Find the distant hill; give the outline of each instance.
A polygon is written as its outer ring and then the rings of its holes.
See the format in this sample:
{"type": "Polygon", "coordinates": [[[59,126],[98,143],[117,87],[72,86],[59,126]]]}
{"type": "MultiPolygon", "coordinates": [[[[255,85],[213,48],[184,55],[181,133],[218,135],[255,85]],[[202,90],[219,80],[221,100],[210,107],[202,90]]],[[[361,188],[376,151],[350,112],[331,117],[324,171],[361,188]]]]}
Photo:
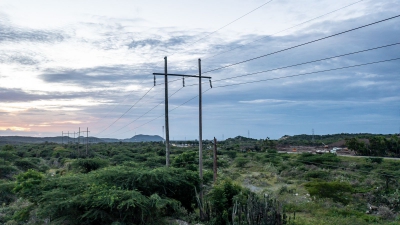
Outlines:
{"type": "Polygon", "coordinates": [[[129,139],[124,139],[124,141],[129,142],[160,142],[165,140],[161,137],[157,135],[148,135],[138,134],[140,135],[136,135],[129,139]]]}
{"type": "MultiPolygon", "coordinates": [[[[80,140],[80,143],[86,143],[86,137],[80,136],[82,137],[74,137],[76,138],[66,136],[62,137],[63,136],[51,137],[40,137],[18,136],[0,136],[0,144],[7,144],[30,143],[43,143],[47,142],[58,143],[76,143],[80,140]]],[[[103,138],[89,137],[89,143],[99,143],[103,142],[107,143],[118,142],[159,142],[164,140],[163,138],[157,135],[147,135],[139,134],[141,135],[136,135],[131,138],[127,139],[103,138]]]]}

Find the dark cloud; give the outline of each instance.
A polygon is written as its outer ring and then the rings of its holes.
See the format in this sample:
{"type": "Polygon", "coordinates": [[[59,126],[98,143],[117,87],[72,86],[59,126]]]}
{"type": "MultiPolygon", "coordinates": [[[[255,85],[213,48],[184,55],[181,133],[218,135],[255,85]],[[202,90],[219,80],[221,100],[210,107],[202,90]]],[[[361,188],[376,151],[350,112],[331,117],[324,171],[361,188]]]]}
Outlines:
{"type": "Polygon", "coordinates": [[[39,78],[46,82],[51,83],[67,83],[90,88],[94,85],[97,87],[112,86],[116,86],[139,81],[145,78],[150,75],[154,70],[146,68],[152,68],[150,64],[144,65],[141,66],[141,69],[129,68],[124,65],[117,65],[113,67],[99,67],[82,69],[72,70],[65,70],[58,72],[50,72],[40,75],[39,78]]]}
{"type": "Polygon", "coordinates": [[[184,45],[189,42],[195,37],[193,36],[188,35],[184,35],[174,36],[172,34],[172,37],[164,41],[160,40],[162,38],[158,39],[150,39],[135,41],[133,41],[127,45],[130,49],[135,48],[149,46],[154,47],[171,48],[184,45]]]}
{"type": "Polygon", "coordinates": [[[4,88],[0,87],[0,99],[2,99],[2,102],[25,102],[41,100],[63,99],[69,99],[87,97],[93,95],[89,92],[68,93],[54,92],[50,92],[43,94],[28,93],[20,89],[18,89],[4,88]]]}
{"type": "Polygon", "coordinates": [[[29,41],[30,42],[58,42],[62,41],[66,39],[66,35],[62,32],[32,29],[15,27],[5,24],[0,21],[0,42],[8,41],[13,42],[29,41]]]}

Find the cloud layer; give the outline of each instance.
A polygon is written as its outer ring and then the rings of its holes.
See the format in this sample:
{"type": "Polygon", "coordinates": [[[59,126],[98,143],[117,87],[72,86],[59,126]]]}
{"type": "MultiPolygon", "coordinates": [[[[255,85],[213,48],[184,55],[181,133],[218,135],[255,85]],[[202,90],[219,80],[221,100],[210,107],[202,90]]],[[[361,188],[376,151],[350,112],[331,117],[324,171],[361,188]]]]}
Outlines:
{"type": "MultiPolygon", "coordinates": [[[[214,33],[210,33],[233,19],[221,13],[221,18],[215,17],[213,13],[202,23],[193,20],[193,24],[201,24],[191,27],[187,22],[193,18],[183,13],[173,24],[169,19],[161,20],[143,16],[149,5],[135,5],[136,15],[129,17],[122,8],[118,8],[125,16],[117,17],[106,7],[102,8],[104,14],[93,11],[73,17],[71,9],[65,8],[66,12],[57,11],[67,22],[54,26],[36,25],[17,16],[21,6],[10,3],[16,11],[6,7],[0,12],[0,83],[1,113],[0,134],[58,135],[63,130],[76,130],[80,126],[90,128],[94,136],[118,119],[122,114],[126,113],[100,136],[123,138],[130,137],[137,133],[162,134],[163,119],[164,77],[158,76],[154,88],[152,72],[164,72],[163,56],[168,56],[168,72],[173,73],[198,74],[198,58],[202,58],[202,72],[213,79],[213,87],[210,91],[208,81],[204,79],[203,90],[208,90],[203,97],[204,137],[210,139],[240,135],[247,136],[248,129],[254,138],[277,137],[287,134],[310,133],[312,128],[318,133],[362,132],[387,133],[398,132],[400,122],[398,93],[400,93],[399,60],[318,73],[315,72],[391,59],[400,58],[400,44],[375,50],[292,67],[288,66],[399,42],[400,31],[399,18],[384,22],[324,40],[219,70],[211,70],[294,46],[393,16],[400,5],[397,1],[374,2],[365,1],[284,32],[280,31],[346,5],[348,1],[339,1],[328,4],[310,0],[302,4],[315,7],[311,13],[306,8],[287,2],[277,1],[240,21],[214,33]],[[276,16],[275,26],[270,21],[270,16],[276,16]],[[256,72],[272,70],[261,74],[256,72]]],[[[169,77],[170,109],[174,109],[170,115],[171,137],[178,139],[197,139],[198,79],[185,78],[186,87],[182,88],[182,79],[169,77]]]]}

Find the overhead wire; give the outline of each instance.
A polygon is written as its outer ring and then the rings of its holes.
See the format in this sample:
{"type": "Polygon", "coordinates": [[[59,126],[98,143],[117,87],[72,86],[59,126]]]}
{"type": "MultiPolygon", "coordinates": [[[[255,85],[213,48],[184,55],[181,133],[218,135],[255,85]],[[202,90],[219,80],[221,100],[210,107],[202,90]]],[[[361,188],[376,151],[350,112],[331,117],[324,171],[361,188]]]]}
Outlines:
{"type": "MultiPolygon", "coordinates": [[[[127,124],[121,128],[107,135],[110,135],[115,133],[121,130],[126,127],[135,122],[141,118],[149,113],[163,103],[164,103],[164,100],[162,101],[152,108],[131,122],[127,124]]],[[[185,87],[181,87],[172,94],[167,97],[170,98],[177,93],[182,89],[185,87]]]]}
{"type": "Polygon", "coordinates": [[[125,115],[145,97],[154,87],[154,86],[152,87],[137,101],[126,111],[117,119],[114,121],[107,127],[95,135],[99,135],[100,134],[109,128],[125,115]]]}
{"type": "Polygon", "coordinates": [[[265,36],[261,38],[254,40],[243,45],[228,49],[228,50],[215,54],[211,56],[205,57],[203,57],[203,60],[209,59],[217,56],[237,49],[259,41],[267,38],[272,36],[283,32],[294,28],[305,24],[320,18],[328,15],[346,8],[366,0],[360,0],[358,1],[345,6],[329,12],[318,16],[303,22],[290,27],[272,34],[270,35],[265,36]]]}
{"type": "Polygon", "coordinates": [[[218,86],[213,87],[215,88],[219,88],[231,86],[246,84],[254,83],[264,81],[276,80],[281,79],[289,78],[294,77],[307,75],[319,73],[332,71],[345,69],[350,68],[358,67],[375,64],[392,61],[399,60],[400,60],[400,56],[399,58],[394,58],[385,60],[377,61],[366,63],[348,66],[341,67],[337,68],[322,70],[304,73],[297,74],[284,76],[272,78],[263,79],[251,81],[244,82],[231,84],[224,85],[218,86]]]}
{"type": "MultiPolygon", "coordinates": [[[[375,64],[392,61],[399,60],[400,60],[400,56],[399,58],[395,58],[384,60],[377,61],[366,63],[348,66],[341,67],[330,69],[310,72],[284,76],[272,78],[258,80],[238,83],[212,87],[215,88],[219,88],[232,86],[252,83],[264,81],[283,79],[293,77],[302,76],[319,73],[332,71],[350,68],[365,66],[375,64]]],[[[347,55],[354,54],[367,51],[374,50],[395,45],[400,44],[400,43],[393,43],[395,44],[391,44],[373,48],[359,51],[350,53],[344,54],[341,56],[347,55]]],[[[191,101],[199,96],[200,95],[197,95],[186,101],[174,108],[168,111],[171,112],[184,105],[191,101]]],[[[163,114],[143,124],[128,131],[127,132],[137,129],[165,115],[163,114]]],[[[210,88],[206,90],[201,93],[205,93],[208,91],[212,89],[213,88],[210,88]]],[[[337,56],[335,57],[328,57],[330,58],[334,58],[339,57],[337,56]]],[[[161,101],[156,107],[162,103],[161,101]]],[[[269,72],[270,70],[266,71],[263,72],[269,72]]],[[[234,79],[236,77],[234,77],[230,79],[234,79]]],[[[317,61],[321,61],[322,59],[321,60],[317,60],[317,61]]],[[[150,111],[154,109],[155,107],[154,108],[150,110],[150,111]]],[[[258,72],[256,73],[260,73],[262,72],[258,72]]]]}
{"type": "Polygon", "coordinates": [[[215,82],[227,80],[243,77],[248,76],[274,71],[284,69],[298,66],[327,60],[341,57],[346,56],[357,54],[370,51],[379,49],[393,46],[398,45],[400,44],[400,42],[398,42],[396,43],[390,44],[372,48],[367,49],[353,52],[343,54],[329,57],[324,58],[310,61],[299,63],[287,66],[280,67],[272,69],[260,71],[255,72],[241,75],[225,78],[214,80],[212,81],[215,82]]]}
{"type": "MultiPolygon", "coordinates": [[[[361,53],[375,50],[393,46],[398,45],[400,44],[400,42],[396,42],[398,43],[394,43],[376,47],[357,51],[338,55],[310,61],[299,63],[281,67],[265,70],[249,73],[225,78],[213,80],[213,82],[228,80],[254,75],[270,72],[283,69],[299,66],[322,61],[341,57],[346,56],[357,54],[361,53]]],[[[185,86],[192,86],[197,85],[199,84],[189,84],[185,86]]],[[[205,84],[208,82],[204,82],[201,84],[205,84]]]]}
{"type": "MultiPolygon", "coordinates": [[[[141,127],[162,117],[166,115],[164,114],[163,114],[141,125],[130,130],[125,132],[125,133],[128,132],[132,131],[141,127]]],[[[197,95],[195,96],[181,104],[170,110],[167,112],[171,112],[184,105],[198,97],[200,95],[197,95]]],[[[203,93],[204,93],[210,90],[211,88],[208,89],[202,92],[203,93]]]]}
{"type": "MultiPolygon", "coordinates": [[[[207,71],[202,73],[204,74],[229,67],[247,62],[264,57],[281,52],[285,51],[305,45],[312,43],[332,37],[346,33],[352,31],[376,24],[382,22],[399,17],[400,15],[399,15],[392,17],[372,23],[358,27],[338,33],[325,37],[308,42],[298,45],[285,49],[271,53],[256,57],[239,62],[207,71]]],[[[328,70],[312,72],[312,73],[323,72],[353,67],[372,64],[387,61],[391,61],[389,60],[383,60],[385,61],[371,62],[373,63],[354,65],[354,66],[338,68],[328,70]]],[[[293,75],[277,78],[271,78],[274,79],[280,79],[289,77],[298,76],[309,74],[312,74],[310,73],[307,73],[303,74],[299,74],[293,75]]],[[[241,84],[256,82],[257,81],[254,81],[250,82],[238,83],[234,84],[221,86],[216,86],[219,87],[223,87],[241,84]]],[[[341,9],[357,3],[362,1],[358,1],[358,2],[349,5],[334,11],[337,11],[341,9]]],[[[189,99],[187,102],[191,101],[193,99],[189,99]]],[[[329,13],[327,14],[329,14],[335,12],[333,11],[329,13]]],[[[393,60],[398,60],[396,59],[390,59],[393,60]]],[[[320,16],[321,17],[324,15],[320,16]]],[[[320,61],[322,60],[317,60],[320,61]]],[[[269,80],[271,79],[266,79],[269,80]]]]}
{"type": "MultiPolygon", "coordinates": [[[[254,9],[239,17],[225,25],[221,27],[216,30],[215,30],[201,38],[183,47],[189,47],[205,39],[215,33],[219,31],[232,24],[248,15],[259,9],[273,1],[274,0],[269,0],[271,1],[266,2],[254,9]]],[[[168,56],[173,56],[176,52],[170,55],[168,56]]]]}
{"type": "Polygon", "coordinates": [[[330,35],[326,36],[327,37],[320,38],[310,41],[300,44],[287,48],[277,51],[266,54],[248,59],[238,62],[234,63],[224,66],[213,69],[203,72],[203,74],[205,74],[219,70],[234,66],[265,57],[272,55],[289,50],[296,48],[313,43],[330,38],[343,34],[360,29],[373,25],[383,22],[400,17],[400,15],[396,15],[396,16],[391,17],[381,20],[371,23],[361,26],[344,31],[330,35]]]}

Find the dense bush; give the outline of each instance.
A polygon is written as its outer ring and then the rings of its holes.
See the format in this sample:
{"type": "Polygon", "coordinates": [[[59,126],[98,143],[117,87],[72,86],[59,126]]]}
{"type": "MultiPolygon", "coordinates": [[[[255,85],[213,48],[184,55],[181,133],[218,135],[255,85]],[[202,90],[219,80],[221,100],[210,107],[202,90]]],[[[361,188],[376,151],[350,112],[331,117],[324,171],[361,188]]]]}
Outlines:
{"type": "Polygon", "coordinates": [[[10,165],[0,165],[0,179],[12,179],[13,175],[15,175],[18,171],[19,170],[15,167],[10,165]]]}
{"type": "Polygon", "coordinates": [[[14,162],[14,165],[18,167],[20,169],[24,171],[27,171],[29,169],[38,169],[38,166],[33,162],[29,159],[19,159],[14,162]]]}
{"type": "Polygon", "coordinates": [[[91,159],[78,159],[74,161],[73,161],[71,165],[73,169],[80,171],[78,172],[87,173],[97,169],[105,167],[109,165],[108,161],[103,159],[98,158],[95,158],[91,159]]]}
{"type": "Polygon", "coordinates": [[[249,161],[248,159],[241,157],[239,157],[235,159],[235,162],[236,166],[241,168],[245,167],[245,166],[249,161]]]}
{"type": "Polygon", "coordinates": [[[315,154],[307,153],[304,153],[300,154],[297,160],[298,162],[311,165],[314,164],[320,165],[321,164],[329,164],[327,165],[334,164],[340,162],[340,159],[334,154],[327,153],[325,154],[315,154]]]}
{"type": "MultiPolygon", "coordinates": [[[[19,197],[23,197],[36,204],[38,216],[43,219],[52,217],[52,224],[109,224],[116,222],[127,224],[160,224],[159,219],[176,211],[181,204],[188,210],[192,210],[195,203],[195,189],[199,184],[198,173],[177,168],[162,168],[151,170],[135,170],[130,167],[119,166],[99,169],[90,173],[70,176],[54,177],[45,179],[41,173],[31,170],[17,176],[17,180],[14,190],[19,197]]],[[[87,161],[79,161],[87,165],[87,161]]]]}
{"type": "Polygon", "coordinates": [[[309,171],[306,173],[305,174],[305,178],[309,180],[312,178],[316,179],[320,179],[324,180],[328,179],[331,175],[331,173],[326,171],[318,170],[314,171],[309,171]]]}
{"type": "Polygon", "coordinates": [[[350,194],[353,190],[352,186],[348,183],[335,181],[331,182],[325,182],[314,181],[306,184],[305,185],[305,186],[310,195],[314,197],[321,198],[329,198],[336,202],[340,202],[344,204],[348,204],[351,200],[351,196],[350,194]]]}

